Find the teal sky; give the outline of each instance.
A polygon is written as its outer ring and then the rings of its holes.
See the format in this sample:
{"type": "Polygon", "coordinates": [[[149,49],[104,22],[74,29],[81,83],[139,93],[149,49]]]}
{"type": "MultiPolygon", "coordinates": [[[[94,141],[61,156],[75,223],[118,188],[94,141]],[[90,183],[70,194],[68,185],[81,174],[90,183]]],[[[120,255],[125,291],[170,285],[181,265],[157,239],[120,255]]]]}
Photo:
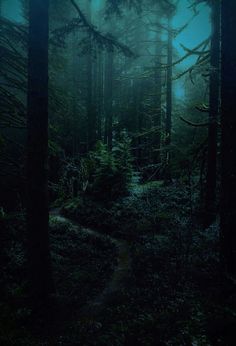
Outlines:
{"type": "MultiPolygon", "coordinates": [[[[210,9],[205,5],[198,6],[199,12],[198,16],[194,18],[187,28],[174,40],[174,47],[181,57],[186,53],[181,46],[181,44],[189,48],[193,48],[209,36],[211,31],[210,18],[210,9]]],[[[180,0],[179,2],[178,11],[175,16],[173,22],[174,28],[179,28],[183,26],[193,15],[193,11],[189,7],[189,0],[180,0]]],[[[15,21],[22,21],[21,10],[19,4],[19,0],[3,0],[3,14],[9,18],[15,21]]],[[[180,71],[186,69],[190,66],[196,61],[196,57],[193,56],[183,61],[181,64],[178,65],[180,71]]],[[[175,92],[176,96],[180,98],[184,96],[184,89],[182,84],[182,80],[175,83],[175,92]]],[[[96,6],[99,7],[100,0],[93,0],[96,6]]]]}
{"type": "Polygon", "coordinates": [[[3,15],[7,16],[10,19],[16,21],[21,21],[22,19],[20,7],[19,2],[21,1],[17,0],[3,0],[3,15]]]}
{"type": "MultiPolygon", "coordinates": [[[[178,52],[183,56],[184,52],[180,45],[181,43],[187,47],[192,48],[209,36],[211,28],[210,27],[210,22],[209,18],[210,12],[208,7],[204,5],[199,6],[200,13],[182,33],[175,39],[174,45],[178,52]]],[[[189,0],[180,0],[178,11],[174,19],[173,24],[176,29],[182,26],[191,18],[192,14],[192,10],[188,8],[189,6],[189,0]]],[[[4,0],[3,13],[13,20],[18,21],[22,20],[20,7],[19,4],[19,0],[4,0]]],[[[185,61],[184,65],[189,65],[194,62],[194,57],[193,57],[185,61]]],[[[93,0],[98,7],[101,0],[93,0]]]]}
{"type": "MultiPolygon", "coordinates": [[[[178,36],[174,42],[174,46],[180,56],[184,56],[186,53],[181,46],[182,43],[186,47],[191,49],[195,47],[204,40],[208,38],[211,32],[210,15],[210,10],[208,6],[203,4],[198,7],[199,13],[191,22],[187,28],[178,36]]],[[[173,24],[175,28],[179,28],[185,24],[193,15],[192,11],[189,7],[189,0],[180,0],[179,5],[178,11],[174,19],[173,24]]],[[[184,85],[185,79],[183,78],[174,82],[174,90],[175,96],[179,99],[184,99],[185,95],[185,89],[184,85]]],[[[189,67],[194,64],[197,58],[196,56],[191,56],[183,61],[178,65],[176,67],[183,71],[189,67]]]]}
{"type": "MultiPolygon", "coordinates": [[[[179,35],[177,37],[174,43],[175,47],[181,55],[184,55],[184,51],[180,45],[181,44],[189,48],[193,48],[196,46],[209,36],[211,31],[210,16],[210,9],[205,5],[199,5],[199,12],[198,16],[194,18],[188,27],[179,35]]],[[[193,15],[193,11],[189,7],[189,0],[181,0],[180,2],[178,11],[174,19],[173,24],[176,29],[184,25],[193,15]]],[[[196,57],[191,57],[184,62],[184,65],[189,66],[195,61],[196,57]]]]}

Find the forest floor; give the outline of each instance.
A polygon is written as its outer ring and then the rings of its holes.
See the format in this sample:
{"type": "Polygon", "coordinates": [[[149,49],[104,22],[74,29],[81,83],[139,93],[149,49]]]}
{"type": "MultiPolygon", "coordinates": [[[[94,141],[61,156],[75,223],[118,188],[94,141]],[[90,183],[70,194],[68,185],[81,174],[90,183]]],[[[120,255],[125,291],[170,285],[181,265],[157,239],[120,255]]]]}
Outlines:
{"type": "Polygon", "coordinates": [[[109,240],[112,245],[113,243],[117,250],[117,261],[110,279],[106,284],[105,288],[100,294],[90,301],[82,308],[80,312],[80,316],[91,318],[97,316],[102,311],[103,307],[109,299],[109,297],[115,294],[121,290],[124,282],[130,274],[131,270],[131,263],[130,252],[128,242],[124,240],[116,239],[110,236],[102,234],[100,232],[86,228],[81,228],[80,224],[74,220],[66,218],[66,217],[60,214],[60,209],[53,209],[50,214],[53,219],[54,220],[60,223],[71,223],[74,227],[79,228],[80,232],[83,232],[96,238],[100,238],[103,242],[109,240]]]}
{"type": "Polygon", "coordinates": [[[218,227],[216,223],[207,230],[203,230],[197,221],[198,217],[195,208],[197,196],[187,186],[175,184],[165,187],[159,182],[153,182],[133,189],[130,196],[111,202],[100,201],[86,195],[67,201],[60,210],[52,210],[50,219],[52,259],[56,292],[56,303],[48,313],[47,319],[39,319],[36,325],[31,324],[30,311],[22,304],[13,305],[8,302],[24,295],[25,275],[24,242],[24,224],[23,220],[7,229],[5,241],[8,245],[7,264],[3,271],[8,283],[7,291],[8,303],[1,303],[0,322],[0,345],[16,345],[109,346],[208,346],[234,346],[232,327],[235,323],[235,313],[228,308],[221,307],[218,303],[219,278],[218,247],[218,227]],[[14,231],[14,243],[10,240],[14,231]]]}

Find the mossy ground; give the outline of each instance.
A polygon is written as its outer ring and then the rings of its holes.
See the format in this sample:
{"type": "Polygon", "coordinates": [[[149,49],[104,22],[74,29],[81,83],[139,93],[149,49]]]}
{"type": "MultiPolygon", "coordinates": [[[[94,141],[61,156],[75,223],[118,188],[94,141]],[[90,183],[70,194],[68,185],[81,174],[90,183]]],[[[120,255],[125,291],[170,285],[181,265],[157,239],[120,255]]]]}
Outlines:
{"type": "MultiPolygon", "coordinates": [[[[194,197],[184,185],[174,185],[164,188],[159,182],[136,188],[129,196],[112,203],[103,203],[85,196],[67,202],[62,209],[62,213],[78,222],[83,226],[76,226],[70,223],[62,222],[52,218],[51,223],[51,232],[54,273],[57,290],[57,306],[48,323],[50,327],[43,337],[35,337],[23,323],[27,318],[28,311],[10,308],[5,304],[1,312],[1,324],[6,323],[2,315],[6,314],[11,322],[3,331],[1,337],[4,345],[43,345],[126,346],[134,345],[155,346],[190,346],[195,345],[204,346],[208,345],[231,346],[235,345],[232,332],[236,314],[229,308],[223,307],[218,303],[219,281],[218,240],[219,236],[217,223],[205,231],[196,221],[194,197]],[[124,239],[128,245],[131,269],[124,279],[119,289],[109,294],[98,314],[82,313],[83,307],[92,299],[99,295],[109,283],[117,263],[117,249],[108,238],[94,236],[83,231],[84,225],[116,239],[124,239]]],[[[24,267],[24,261],[15,248],[22,248],[17,245],[10,253],[9,257],[13,267],[24,267]]],[[[20,292],[20,279],[16,286],[20,292]]],[[[11,295],[16,294],[17,288],[11,295]]]]}

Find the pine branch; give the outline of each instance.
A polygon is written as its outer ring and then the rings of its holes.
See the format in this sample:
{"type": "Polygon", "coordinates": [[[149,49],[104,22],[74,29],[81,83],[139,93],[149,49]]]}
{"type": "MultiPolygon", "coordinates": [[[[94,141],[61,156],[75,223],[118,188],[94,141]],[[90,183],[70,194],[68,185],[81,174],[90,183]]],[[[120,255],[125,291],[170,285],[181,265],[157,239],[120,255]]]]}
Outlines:
{"type": "MultiPolygon", "coordinates": [[[[210,41],[210,38],[208,38],[202,42],[198,45],[192,50],[182,57],[174,62],[173,62],[172,66],[174,66],[182,62],[187,58],[193,55],[193,52],[197,51],[208,42],[210,41]]],[[[165,64],[162,65],[167,68],[169,67],[171,67],[165,64]]],[[[205,55],[203,59],[206,58],[205,55]]],[[[206,55],[207,57],[209,56],[207,55],[206,55]]]]}
{"type": "MultiPolygon", "coordinates": [[[[181,116],[180,115],[180,120],[181,120],[188,125],[195,127],[207,127],[212,124],[211,122],[199,123],[194,123],[188,120],[181,116]]],[[[216,124],[219,126],[221,125],[217,122],[213,122],[216,124]]]]}
{"type": "Polygon", "coordinates": [[[119,51],[123,54],[128,57],[135,57],[135,55],[128,46],[120,42],[114,37],[110,33],[104,34],[102,33],[93,26],[87,19],[76,2],[75,0],[70,0],[71,4],[75,9],[79,17],[71,20],[67,25],[57,29],[52,32],[51,40],[50,41],[55,44],[60,44],[60,45],[64,44],[66,36],[71,33],[79,29],[83,28],[87,31],[90,36],[102,49],[113,50],[115,49],[119,51]]]}

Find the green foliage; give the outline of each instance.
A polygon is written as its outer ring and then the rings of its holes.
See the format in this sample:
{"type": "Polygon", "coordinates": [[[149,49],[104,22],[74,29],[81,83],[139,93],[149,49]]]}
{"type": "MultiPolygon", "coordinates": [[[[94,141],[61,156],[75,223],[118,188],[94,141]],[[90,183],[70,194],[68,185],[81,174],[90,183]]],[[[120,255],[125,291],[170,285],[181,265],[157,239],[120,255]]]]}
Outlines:
{"type": "Polygon", "coordinates": [[[115,259],[116,252],[114,246],[108,238],[97,236],[89,233],[81,227],[76,227],[66,220],[52,216],[50,219],[50,226],[52,257],[52,261],[54,273],[54,277],[57,289],[60,295],[69,296],[76,296],[82,305],[89,299],[99,293],[104,287],[106,282],[111,274],[115,259]]]}
{"type": "Polygon", "coordinates": [[[189,202],[188,191],[183,187],[160,187],[160,182],[152,182],[138,187],[132,187],[130,195],[112,202],[104,201],[92,198],[88,195],[75,199],[69,200],[63,208],[63,213],[68,216],[74,218],[87,227],[95,228],[107,233],[130,240],[137,238],[146,234],[156,234],[175,227],[174,218],[175,213],[178,211],[179,217],[185,219],[186,215],[189,211],[189,202]],[[184,208],[180,210],[180,200],[184,208]]]}
{"type": "Polygon", "coordinates": [[[98,198],[109,200],[115,197],[115,193],[118,175],[117,172],[115,160],[113,155],[102,142],[98,142],[94,151],[89,154],[88,165],[91,169],[92,167],[91,177],[90,192],[98,198]]]}
{"type": "Polygon", "coordinates": [[[126,134],[123,134],[121,140],[115,144],[112,151],[108,150],[107,146],[100,142],[97,143],[95,150],[89,153],[88,157],[81,162],[81,165],[87,173],[88,185],[88,192],[94,196],[97,199],[109,201],[128,194],[133,172],[132,169],[132,161],[130,153],[130,141],[126,134]]]}
{"type": "Polygon", "coordinates": [[[123,193],[127,192],[131,182],[132,176],[133,178],[132,163],[132,159],[131,155],[130,150],[131,141],[126,132],[125,131],[121,133],[121,135],[120,140],[116,142],[115,146],[113,147],[113,151],[116,164],[116,168],[120,175],[121,181],[123,182],[119,188],[123,188],[123,193]]]}
{"type": "Polygon", "coordinates": [[[53,187],[57,194],[57,204],[65,201],[77,196],[76,189],[82,195],[91,197],[103,201],[111,201],[128,194],[131,184],[133,175],[132,164],[132,160],[130,152],[130,140],[126,134],[124,133],[119,141],[116,142],[112,151],[108,150],[107,146],[100,141],[96,144],[95,149],[79,159],[68,159],[64,163],[58,184],[53,187]]]}
{"type": "Polygon", "coordinates": [[[102,327],[95,331],[83,322],[79,325],[80,331],[90,331],[86,335],[84,345],[96,339],[96,344],[133,345],[199,345],[206,346],[210,345],[206,331],[208,323],[208,317],[205,311],[205,304],[209,304],[209,298],[215,291],[217,267],[216,251],[218,240],[218,234],[217,225],[203,233],[192,219],[190,212],[188,190],[184,185],[161,186],[159,182],[150,182],[134,190],[132,195],[106,205],[87,197],[68,202],[68,208],[81,223],[86,222],[88,226],[105,231],[113,231],[112,236],[124,238],[129,241],[132,272],[131,276],[119,297],[113,297],[108,307],[98,320],[93,321],[94,325],[98,321],[102,323],[102,327]]]}

